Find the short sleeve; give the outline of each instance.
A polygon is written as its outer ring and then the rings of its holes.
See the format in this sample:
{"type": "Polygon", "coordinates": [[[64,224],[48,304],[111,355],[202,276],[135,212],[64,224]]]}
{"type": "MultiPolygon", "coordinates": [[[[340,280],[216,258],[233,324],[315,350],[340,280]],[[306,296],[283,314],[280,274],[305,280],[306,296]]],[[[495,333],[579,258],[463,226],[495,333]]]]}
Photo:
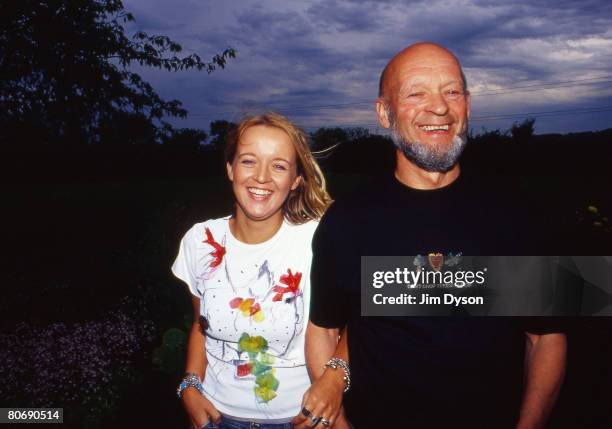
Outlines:
{"type": "Polygon", "coordinates": [[[201,298],[201,294],[198,288],[198,281],[196,273],[196,241],[194,237],[195,226],[185,234],[180,243],[178,254],[172,266],[172,273],[178,278],[187,284],[191,293],[196,297],[201,298]]]}
{"type": "Polygon", "coordinates": [[[541,335],[556,333],[563,333],[567,331],[569,319],[568,318],[549,316],[536,316],[534,317],[521,317],[520,319],[522,328],[524,331],[532,334],[541,335]]]}
{"type": "Polygon", "coordinates": [[[339,259],[341,254],[335,246],[339,241],[338,234],[342,233],[336,227],[337,214],[333,204],[322,219],[313,237],[313,256],[311,273],[310,321],[315,325],[326,328],[339,328],[346,325],[348,312],[348,301],[341,291],[342,284],[339,278],[339,259]]]}

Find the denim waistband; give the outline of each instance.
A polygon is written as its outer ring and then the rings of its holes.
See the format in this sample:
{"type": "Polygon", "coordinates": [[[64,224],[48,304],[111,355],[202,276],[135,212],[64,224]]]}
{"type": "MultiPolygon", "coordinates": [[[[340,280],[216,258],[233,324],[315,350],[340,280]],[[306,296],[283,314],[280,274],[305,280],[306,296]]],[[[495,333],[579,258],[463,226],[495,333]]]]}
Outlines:
{"type": "Polygon", "coordinates": [[[277,419],[268,419],[246,418],[233,416],[223,413],[221,413],[222,416],[229,419],[242,422],[250,422],[262,424],[283,424],[290,423],[294,417],[283,418],[277,419]]]}

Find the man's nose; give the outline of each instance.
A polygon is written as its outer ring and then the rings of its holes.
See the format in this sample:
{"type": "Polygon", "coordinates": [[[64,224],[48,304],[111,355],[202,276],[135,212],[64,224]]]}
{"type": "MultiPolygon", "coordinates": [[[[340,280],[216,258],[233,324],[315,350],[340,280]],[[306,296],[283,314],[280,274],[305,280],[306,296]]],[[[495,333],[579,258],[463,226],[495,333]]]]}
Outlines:
{"type": "Polygon", "coordinates": [[[428,102],[428,110],[437,115],[442,116],[446,115],[449,109],[447,102],[441,93],[432,93],[428,102]]]}

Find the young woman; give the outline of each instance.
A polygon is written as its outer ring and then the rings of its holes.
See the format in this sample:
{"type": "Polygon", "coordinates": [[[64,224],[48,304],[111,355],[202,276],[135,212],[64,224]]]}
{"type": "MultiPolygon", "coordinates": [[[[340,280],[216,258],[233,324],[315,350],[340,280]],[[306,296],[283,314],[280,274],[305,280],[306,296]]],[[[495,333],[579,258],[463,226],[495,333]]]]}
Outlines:
{"type": "Polygon", "coordinates": [[[192,295],[195,319],[189,339],[185,377],[177,389],[194,428],[291,428],[290,420],[300,412],[302,396],[310,384],[304,357],[304,338],[309,306],[309,274],[311,259],[311,239],[319,219],[331,202],[322,173],[308,148],[305,135],[283,116],[270,113],[245,119],[228,136],[226,150],[227,175],[232,183],[236,209],[233,215],[196,224],[183,236],[177,258],[172,268],[174,274],[186,283],[192,295]]]}

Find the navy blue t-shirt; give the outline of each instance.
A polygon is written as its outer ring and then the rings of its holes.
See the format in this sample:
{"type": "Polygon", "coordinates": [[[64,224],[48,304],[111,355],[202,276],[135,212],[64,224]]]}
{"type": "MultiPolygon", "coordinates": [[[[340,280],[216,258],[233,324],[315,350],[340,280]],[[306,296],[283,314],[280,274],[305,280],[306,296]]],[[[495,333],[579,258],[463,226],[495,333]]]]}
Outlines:
{"type": "Polygon", "coordinates": [[[391,176],[377,179],[349,197],[337,200],[322,219],[313,241],[312,288],[310,318],[315,325],[329,328],[348,327],[349,350],[352,379],[351,391],[345,396],[345,406],[349,420],[358,428],[373,427],[493,427],[497,428],[510,427],[517,422],[522,396],[523,366],[526,331],[537,333],[551,332],[544,319],[472,317],[361,317],[360,312],[360,256],[425,255],[432,253],[474,255],[534,255],[539,249],[539,230],[520,194],[494,183],[483,182],[460,175],[451,185],[435,190],[418,190],[407,187],[391,176]]]}

